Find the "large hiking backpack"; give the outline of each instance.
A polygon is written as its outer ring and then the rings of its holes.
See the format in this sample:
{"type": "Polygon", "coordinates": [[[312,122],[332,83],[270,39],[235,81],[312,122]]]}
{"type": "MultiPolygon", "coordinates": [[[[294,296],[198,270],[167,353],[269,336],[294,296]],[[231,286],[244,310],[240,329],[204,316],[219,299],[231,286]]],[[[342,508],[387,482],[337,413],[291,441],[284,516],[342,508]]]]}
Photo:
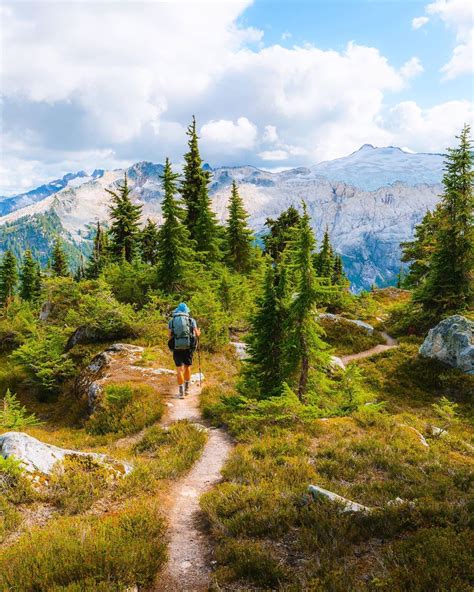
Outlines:
{"type": "Polygon", "coordinates": [[[194,340],[193,335],[192,321],[189,315],[185,313],[178,313],[172,316],[172,329],[174,341],[174,350],[181,350],[192,349],[194,340]]]}

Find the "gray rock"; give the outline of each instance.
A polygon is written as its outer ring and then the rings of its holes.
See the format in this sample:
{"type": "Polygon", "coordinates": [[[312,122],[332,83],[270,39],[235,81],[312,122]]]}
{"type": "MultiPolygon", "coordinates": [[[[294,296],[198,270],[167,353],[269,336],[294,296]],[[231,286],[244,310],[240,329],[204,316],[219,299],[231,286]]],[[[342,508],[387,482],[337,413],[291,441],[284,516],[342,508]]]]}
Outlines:
{"type": "Polygon", "coordinates": [[[230,342],[231,344],[235,349],[236,354],[239,359],[242,360],[248,357],[247,350],[247,344],[243,342],[230,342]]]}
{"type": "Polygon", "coordinates": [[[67,457],[87,456],[92,458],[118,474],[127,474],[132,470],[132,466],[128,463],[121,461],[117,461],[110,459],[105,455],[96,453],[91,453],[65,449],[52,445],[44,443],[25,433],[19,432],[8,432],[0,435],[0,455],[4,458],[13,457],[21,461],[23,468],[30,473],[35,473],[50,474],[55,464],[62,461],[67,457]]]}
{"type": "Polygon", "coordinates": [[[453,315],[443,320],[435,327],[430,330],[419,351],[422,356],[436,359],[469,374],[474,374],[474,345],[473,341],[474,323],[468,319],[460,315],[453,315]]]}
{"type": "Polygon", "coordinates": [[[367,513],[372,511],[373,509],[343,497],[321,487],[313,485],[309,485],[308,490],[315,500],[322,498],[339,504],[342,512],[362,512],[367,513]]]}
{"type": "Polygon", "coordinates": [[[52,303],[49,301],[45,301],[47,302],[44,302],[41,308],[39,315],[39,320],[44,321],[46,321],[49,317],[52,311],[52,303]]]}
{"type": "Polygon", "coordinates": [[[324,319],[328,319],[334,322],[341,322],[339,321],[350,323],[355,325],[367,332],[368,334],[372,334],[374,330],[373,326],[365,322],[360,320],[350,319],[337,315],[330,313],[320,313],[319,317],[324,319]]]}
{"type": "Polygon", "coordinates": [[[331,356],[330,359],[330,366],[333,368],[340,368],[340,369],[345,371],[346,367],[344,363],[340,357],[335,356],[331,356]]]}

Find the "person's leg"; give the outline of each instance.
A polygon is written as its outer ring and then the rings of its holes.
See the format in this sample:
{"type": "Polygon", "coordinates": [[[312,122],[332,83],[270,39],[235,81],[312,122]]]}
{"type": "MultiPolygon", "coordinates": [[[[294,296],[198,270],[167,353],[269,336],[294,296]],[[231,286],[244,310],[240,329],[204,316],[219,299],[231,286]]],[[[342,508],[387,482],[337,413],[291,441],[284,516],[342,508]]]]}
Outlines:
{"type": "Polygon", "coordinates": [[[177,381],[179,386],[184,384],[186,372],[187,367],[183,366],[180,366],[176,368],[177,376],[177,381]]]}
{"type": "Polygon", "coordinates": [[[189,365],[185,365],[184,368],[184,385],[185,393],[186,395],[189,391],[191,374],[191,366],[189,365]]]}

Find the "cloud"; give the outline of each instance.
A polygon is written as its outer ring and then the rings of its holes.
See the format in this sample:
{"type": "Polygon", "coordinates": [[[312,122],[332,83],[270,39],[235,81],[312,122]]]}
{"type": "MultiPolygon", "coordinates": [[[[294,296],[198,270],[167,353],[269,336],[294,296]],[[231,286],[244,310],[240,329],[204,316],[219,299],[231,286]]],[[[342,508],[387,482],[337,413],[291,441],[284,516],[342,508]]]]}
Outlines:
{"type": "Polygon", "coordinates": [[[413,57],[405,63],[400,70],[402,77],[408,80],[416,76],[424,71],[423,65],[418,57],[413,57]]]}
{"type": "Polygon", "coordinates": [[[412,27],[415,31],[416,30],[422,27],[429,22],[429,17],[423,16],[420,17],[415,17],[412,21],[412,27]]]}
{"type": "MultiPolygon", "coordinates": [[[[463,74],[468,74],[474,71],[474,6],[471,0],[436,0],[425,7],[426,13],[431,16],[438,16],[448,27],[454,31],[457,44],[454,49],[451,59],[441,69],[444,80],[449,80],[457,77],[463,74]]],[[[417,29],[424,25],[429,20],[428,16],[415,18],[412,22],[413,29],[417,29]]]]}
{"type": "Polygon", "coordinates": [[[230,147],[232,150],[253,148],[258,132],[256,126],[245,117],[238,117],[236,124],[232,121],[226,120],[211,121],[203,125],[201,129],[201,136],[203,141],[203,145],[210,143],[220,147],[230,147]]]}
{"type": "Polygon", "coordinates": [[[439,106],[442,115],[436,132],[434,116],[415,103],[396,103],[396,97],[423,68],[418,57],[412,57],[398,69],[378,49],[350,42],[341,50],[324,50],[309,44],[298,46],[265,45],[262,31],[244,25],[241,16],[252,0],[200,2],[128,2],[90,1],[85,4],[72,1],[59,4],[51,2],[5,2],[2,11],[2,111],[4,132],[0,194],[13,193],[71,170],[118,167],[140,160],[163,161],[166,156],[178,163],[186,148],[186,126],[194,112],[201,130],[203,159],[214,165],[237,164],[301,166],[347,154],[367,142],[379,145],[400,144],[423,150],[443,150],[455,130],[448,109],[439,106]]]}

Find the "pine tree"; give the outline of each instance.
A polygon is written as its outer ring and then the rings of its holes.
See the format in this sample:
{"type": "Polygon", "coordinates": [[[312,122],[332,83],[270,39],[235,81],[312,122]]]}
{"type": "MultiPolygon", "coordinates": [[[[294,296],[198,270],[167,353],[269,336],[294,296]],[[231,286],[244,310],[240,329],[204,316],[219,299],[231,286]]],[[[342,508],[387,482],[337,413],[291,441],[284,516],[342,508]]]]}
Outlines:
{"type": "Polygon", "coordinates": [[[193,254],[187,228],[184,224],[185,213],[176,198],[178,174],[172,172],[170,161],[167,157],[163,173],[161,177],[164,194],[162,205],[163,223],[159,230],[158,237],[158,261],[157,274],[159,287],[169,294],[178,290],[182,284],[186,270],[193,258],[193,254]]]}
{"type": "Polygon", "coordinates": [[[319,253],[313,257],[314,261],[316,273],[322,278],[326,278],[332,281],[334,271],[335,259],[332,246],[330,242],[328,229],[326,228],[323,238],[322,245],[319,253]]]}
{"type": "Polygon", "coordinates": [[[279,261],[283,253],[291,238],[292,231],[300,222],[300,215],[294,206],[290,206],[286,211],[282,212],[276,220],[268,218],[265,223],[269,230],[268,234],[265,235],[263,239],[266,253],[270,255],[274,261],[279,261]]]}
{"type": "Polygon", "coordinates": [[[210,174],[202,169],[202,160],[199,153],[198,138],[195,118],[193,115],[192,121],[187,130],[189,151],[184,156],[185,164],[183,170],[184,178],[181,187],[181,192],[186,209],[186,216],[185,221],[192,240],[198,240],[196,225],[197,225],[202,199],[202,192],[203,184],[207,189],[207,185],[210,179],[210,174]]]}
{"type": "Polygon", "coordinates": [[[40,273],[39,265],[34,259],[30,249],[27,249],[24,254],[20,275],[20,295],[23,300],[30,301],[35,301],[39,298],[41,286],[40,273]]]}
{"type": "Polygon", "coordinates": [[[405,263],[410,263],[410,267],[408,273],[404,279],[403,284],[408,287],[416,287],[425,279],[429,269],[429,263],[434,251],[436,238],[437,216],[439,213],[439,208],[432,212],[428,210],[420,223],[415,228],[413,241],[401,243],[402,254],[401,261],[405,263]]]}
{"type": "Polygon", "coordinates": [[[105,189],[112,197],[112,204],[109,208],[111,220],[110,233],[110,251],[114,258],[119,261],[123,259],[130,263],[137,253],[140,232],[139,225],[142,207],[131,202],[130,195],[131,191],[128,185],[127,175],[125,174],[124,181],[117,191],[105,189]]]}
{"type": "Polygon", "coordinates": [[[253,237],[247,223],[248,215],[244,207],[243,201],[238,192],[237,184],[234,179],[232,186],[231,196],[228,209],[229,214],[227,224],[227,258],[229,263],[234,270],[238,272],[245,273],[250,270],[252,263],[252,243],[253,237]]]}
{"type": "Polygon", "coordinates": [[[426,313],[433,314],[437,319],[441,316],[466,309],[473,301],[472,280],[474,252],[473,200],[473,158],[471,150],[470,129],[466,124],[459,137],[459,147],[452,149],[448,149],[443,180],[444,190],[437,215],[434,250],[429,262],[429,269],[425,281],[415,293],[415,300],[421,303],[426,313]]]}
{"type": "Polygon", "coordinates": [[[261,398],[266,398],[280,394],[285,377],[283,370],[284,331],[287,313],[287,290],[285,268],[269,264],[266,270],[263,293],[257,300],[257,309],[251,320],[251,327],[248,339],[248,357],[245,362],[244,375],[249,384],[256,382],[259,396],[261,398]]]}
{"type": "Polygon", "coordinates": [[[322,339],[323,331],[316,319],[316,305],[327,296],[331,290],[321,284],[315,273],[312,260],[315,243],[314,237],[310,224],[310,220],[304,204],[304,212],[298,228],[290,245],[290,265],[294,267],[297,275],[296,292],[289,307],[285,340],[287,371],[292,380],[300,400],[304,399],[308,391],[311,369],[318,370],[328,361],[328,356],[324,351],[327,346],[322,339]]]}
{"type": "Polygon", "coordinates": [[[9,301],[14,297],[15,291],[18,281],[17,263],[12,251],[7,250],[0,265],[0,300],[4,305],[8,305],[9,301]]]}
{"type": "Polygon", "coordinates": [[[90,279],[97,279],[108,261],[108,254],[109,250],[108,237],[107,233],[103,230],[99,222],[97,222],[96,235],[95,233],[93,248],[92,252],[85,270],[85,276],[90,279]]]}
{"type": "Polygon", "coordinates": [[[349,283],[348,279],[344,271],[343,261],[340,255],[336,254],[334,257],[334,264],[332,278],[332,284],[336,286],[347,286],[349,283]]]}
{"type": "Polygon", "coordinates": [[[147,223],[142,231],[140,239],[140,247],[142,259],[144,262],[153,265],[157,264],[158,252],[158,229],[157,224],[153,221],[147,218],[147,223]]]}
{"type": "Polygon", "coordinates": [[[198,215],[194,227],[194,240],[196,247],[196,251],[205,257],[206,262],[218,261],[222,255],[220,246],[221,242],[220,235],[220,229],[217,223],[216,216],[211,207],[211,201],[208,194],[207,181],[202,183],[199,199],[199,204],[198,215]]]}
{"type": "Polygon", "coordinates": [[[81,253],[80,257],[80,261],[78,265],[74,274],[74,281],[79,282],[86,278],[86,271],[84,261],[84,257],[82,253],[81,253]]]}
{"type": "Polygon", "coordinates": [[[58,277],[64,277],[69,275],[68,264],[68,260],[63,248],[62,243],[59,237],[56,237],[53,248],[52,257],[51,267],[54,275],[58,277]]]}

